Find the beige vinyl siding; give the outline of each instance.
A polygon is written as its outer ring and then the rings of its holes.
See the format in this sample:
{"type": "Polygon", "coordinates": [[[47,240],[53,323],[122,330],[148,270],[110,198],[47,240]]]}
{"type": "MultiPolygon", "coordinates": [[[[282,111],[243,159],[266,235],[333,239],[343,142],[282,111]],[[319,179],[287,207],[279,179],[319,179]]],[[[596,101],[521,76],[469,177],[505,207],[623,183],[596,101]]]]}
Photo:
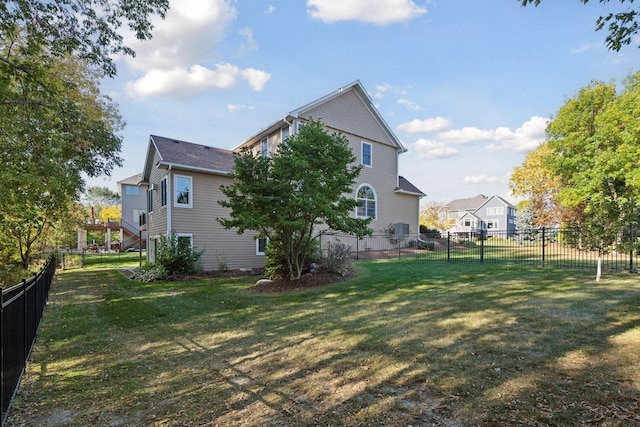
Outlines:
{"type": "MultiPolygon", "coordinates": [[[[160,182],[165,177],[167,172],[166,169],[162,169],[155,167],[151,171],[149,182],[150,184],[149,189],[154,185],[158,188],[153,191],[153,211],[148,213],[147,218],[147,233],[150,238],[157,236],[166,234],[167,228],[167,214],[166,207],[161,207],[160,182]]],[[[153,165],[157,164],[160,160],[159,154],[155,150],[152,162],[153,165]]]]}
{"type": "Polygon", "coordinates": [[[242,235],[238,235],[235,230],[225,230],[215,219],[219,217],[229,218],[229,210],[217,204],[224,196],[220,190],[220,185],[227,185],[231,183],[231,179],[224,176],[175,170],[172,173],[192,177],[192,208],[172,208],[172,229],[177,233],[192,234],[194,248],[205,251],[200,259],[204,271],[220,270],[220,263],[224,261],[229,269],[252,268],[260,268],[264,266],[264,256],[256,255],[254,233],[249,231],[242,235]]]}
{"type": "Polygon", "coordinates": [[[349,132],[360,137],[388,145],[393,145],[393,143],[380,124],[372,114],[355,90],[349,90],[344,94],[303,113],[302,117],[306,119],[320,119],[326,126],[336,129],[349,129],[349,132]]]}

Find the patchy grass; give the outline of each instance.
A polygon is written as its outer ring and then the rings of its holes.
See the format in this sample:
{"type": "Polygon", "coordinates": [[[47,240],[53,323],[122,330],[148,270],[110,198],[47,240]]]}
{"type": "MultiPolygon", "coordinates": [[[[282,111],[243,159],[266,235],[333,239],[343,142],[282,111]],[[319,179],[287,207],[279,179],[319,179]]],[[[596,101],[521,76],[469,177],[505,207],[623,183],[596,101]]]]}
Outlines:
{"type": "Polygon", "coordinates": [[[275,294],[250,292],[255,277],[223,278],[144,284],[129,281],[118,272],[119,265],[90,265],[86,270],[62,272],[56,278],[41,333],[7,425],[210,425],[214,426],[347,425],[640,425],[640,284],[636,275],[608,276],[596,284],[589,273],[507,266],[388,260],[356,263],[357,276],[347,281],[313,289],[275,294]]]}

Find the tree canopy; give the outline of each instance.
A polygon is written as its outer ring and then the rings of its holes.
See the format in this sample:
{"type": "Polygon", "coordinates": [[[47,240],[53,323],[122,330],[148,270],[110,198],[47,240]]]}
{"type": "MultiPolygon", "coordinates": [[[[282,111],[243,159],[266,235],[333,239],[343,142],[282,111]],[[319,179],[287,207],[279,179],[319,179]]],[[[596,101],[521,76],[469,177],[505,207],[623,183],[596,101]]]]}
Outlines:
{"type": "Polygon", "coordinates": [[[218,202],[223,206],[231,209],[230,218],[217,218],[226,229],[236,228],[239,235],[247,230],[255,231],[260,238],[268,238],[269,249],[283,255],[286,270],[292,279],[299,279],[313,249],[321,235],[337,231],[352,233],[361,236],[371,233],[368,227],[370,219],[355,218],[354,213],[358,204],[353,194],[353,187],[362,167],[354,165],[356,160],[345,136],[337,133],[329,134],[321,121],[312,120],[300,128],[299,133],[281,144],[276,152],[267,157],[257,156],[252,151],[246,151],[236,159],[233,173],[234,183],[220,187],[227,199],[218,202]]]}
{"type": "MultiPolygon", "coordinates": [[[[639,27],[638,20],[639,10],[629,7],[622,11],[616,12],[612,12],[606,15],[599,17],[596,21],[596,31],[599,31],[606,27],[608,32],[605,43],[609,50],[619,51],[623,45],[627,45],[631,43],[633,38],[638,32],[639,27]]],[[[541,0],[519,0],[523,7],[529,4],[537,6],[541,3],[541,0]]],[[[635,0],[619,0],[622,4],[627,3],[632,4],[635,0]]],[[[611,0],[599,0],[600,3],[609,3],[611,0]]],[[[580,0],[583,4],[587,4],[590,0],[580,0]]]]}
{"type": "Polygon", "coordinates": [[[511,186],[522,195],[528,194],[538,219],[543,212],[556,219],[563,225],[578,226],[585,231],[583,243],[593,248],[604,249],[615,242],[623,226],[638,220],[640,201],[640,128],[640,72],[628,77],[620,90],[612,83],[594,81],[584,87],[563,105],[548,126],[546,142],[528,156],[523,165],[516,169],[511,179],[511,186]]]}
{"type": "Polygon", "coordinates": [[[455,219],[446,218],[447,208],[443,203],[432,201],[420,209],[420,224],[428,228],[441,231],[445,231],[455,224],[455,219]]]}
{"type": "Polygon", "coordinates": [[[99,83],[103,77],[116,75],[113,54],[134,54],[123,42],[121,31],[123,24],[139,38],[149,38],[152,27],[150,21],[152,14],[164,15],[168,7],[168,0],[144,0],[140,1],[118,0],[8,0],[0,3],[0,157],[3,167],[0,171],[0,201],[0,234],[5,233],[0,250],[4,255],[18,250],[23,268],[28,266],[33,244],[44,235],[47,228],[67,218],[84,188],[84,176],[110,175],[114,167],[121,165],[120,151],[122,139],[119,133],[124,125],[115,103],[101,93],[99,83]],[[15,244],[14,248],[7,247],[9,241],[15,244]]]}

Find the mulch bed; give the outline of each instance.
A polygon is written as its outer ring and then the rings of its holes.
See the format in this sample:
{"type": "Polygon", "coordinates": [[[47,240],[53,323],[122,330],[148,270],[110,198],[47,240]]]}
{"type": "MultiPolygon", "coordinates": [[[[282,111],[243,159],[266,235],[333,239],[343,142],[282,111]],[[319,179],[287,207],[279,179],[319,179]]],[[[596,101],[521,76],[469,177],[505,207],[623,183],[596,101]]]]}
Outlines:
{"type": "MultiPolygon", "coordinates": [[[[348,270],[347,274],[343,275],[330,272],[321,272],[303,274],[299,280],[292,280],[288,278],[284,278],[266,281],[247,288],[252,291],[265,293],[272,292],[281,292],[304,289],[327,285],[349,279],[355,275],[355,271],[351,265],[348,270]]],[[[170,281],[184,281],[194,279],[245,276],[260,276],[264,274],[264,269],[254,269],[250,270],[242,270],[210,271],[201,273],[197,275],[172,275],[166,279],[170,281]]],[[[122,268],[121,272],[125,277],[130,278],[131,274],[131,270],[122,268]]]]}
{"type": "Polygon", "coordinates": [[[288,278],[274,279],[276,280],[262,282],[251,287],[249,289],[256,292],[282,292],[309,288],[328,285],[334,283],[346,280],[353,276],[355,273],[354,269],[350,267],[348,272],[343,276],[339,274],[330,272],[320,272],[304,274],[299,280],[292,280],[288,278]]]}

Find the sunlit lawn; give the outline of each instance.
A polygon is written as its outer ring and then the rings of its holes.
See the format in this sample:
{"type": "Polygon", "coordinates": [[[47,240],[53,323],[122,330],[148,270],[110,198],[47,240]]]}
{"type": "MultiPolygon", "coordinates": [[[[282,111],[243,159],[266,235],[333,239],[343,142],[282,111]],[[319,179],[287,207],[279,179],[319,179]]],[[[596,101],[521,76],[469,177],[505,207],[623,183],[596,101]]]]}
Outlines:
{"type": "MultiPolygon", "coordinates": [[[[247,290],[257,277],[143,284],[130,281],[120,274],[116,264],[89,264],[86,269],[58,273],[38,341],[9,421],[19,425],[239,425],[243,426],[388,425],[640,425],[640,279],[630,274],[607,275],[597,284],[592,273],[510,266],[392,260],[357,263],[357,277],[326,287],[281,294],[259,294],[247,290]]],[[[137,264],[137,255],[115,261],[137,264]]]]}

